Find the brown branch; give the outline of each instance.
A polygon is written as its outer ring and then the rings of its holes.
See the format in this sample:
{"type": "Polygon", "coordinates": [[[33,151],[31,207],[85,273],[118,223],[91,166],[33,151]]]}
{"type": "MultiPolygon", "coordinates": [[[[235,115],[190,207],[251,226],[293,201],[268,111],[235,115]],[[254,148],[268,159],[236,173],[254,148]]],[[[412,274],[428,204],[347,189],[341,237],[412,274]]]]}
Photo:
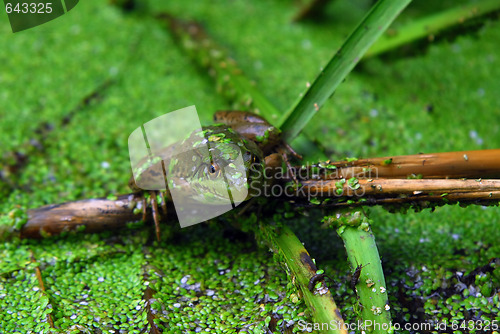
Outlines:
{"type": "MultiPolygon", "coordinates": [[[[426,208],[430,202],[435,205],[454,204],[458,203],[483,205],[498,204],[500,200],[500,180],[493,179],[485,180],[437,179],[359,179],[357,183],[360,186],[350,185],[346,182],[340,188],[335,180],[316,180],[302,181],[302,187],[298,189],[294,195],[308,201],[312,198],[319,198],[324,205],[334,207],[350,207],[370,205],[379,205],[391,207],[395,205],[409,205],[419,208],[426,208]],[[326,197],[330,200],[325,202],[326,197]]],[[[301,204],[299,199],[296,203],[301,204]]]]}
{"type": "MultiPolygon", "coordinates": [[[[403,178],[410,177],[435,178],[441,179],[448,178],[500,178],[500,149],[468,151],[424,154],[392,156],[377,158],[361,159],[353,161],[342,161],[330,162],[328,165],[336,167],[338,169],[328,169],[324,170],[326,178],[345,178],[356,177],[379,178],[403,178]]],[[[296,170],[300,174],[306,174],[308,170],[296,170]]]]}
{"type": "MultiPolygon", "coordinates": [[[[312,169],[296,168],[301,186],[296,191],[286,185],[291,179],[277,180],[286,191],[287,199],[303,205],[314,204],[308,201],[312,198],[321,200],[320,204],[336,207],[371,205],[381,205],[391,207],[395,205],[413,205],[426,208],[428,201],[438,205],[455,203],[468,204],[497,204],[500,200],[500,149],[469,151],[397,156],[349,161],[330,162],[325,168],[322,163],[318,175],[309,175],[312,169]],[[424,179],[406,179],[410,176],[424,179]],[[486,176],[490,179],[479,179],[486,176]],[[327,204],[325,198],[330,198],[327,204]],[[357,178],[349,181],[353,176],[357,178]]],[[[59,234],[66,231],[77,231],[83,229],[87,232],[96,232],[124,227],[127,223],[141,220],[141,213],[134,214],[134,208],[142,201],[139,194],[120,195],[117,199],[90,199],[48,206],[28,211],[28,220],[21,230],[21,238],[38,238],[42,236],[59,234]]]]}
{"type": "MultiPolygon", "coordinates": [[[[345,182],[342,187],[342,192],[341,196],[354,197],[368,196],[385,197],[407,195],[412,195],[414,196],[424,194],[428,195],[437,194],[446,194],[459,193],[463,194],[472,193],[483,193],[487,194],[495,192],[500,192],[500,180],[494,179],[483,180],[453,179],[358,179],[359,187],[347,184],[350,182],[345,182]]],[[[328,197],[335,196],[337,188],[336,184],[339,180],[311,180],[307,181],[301,181],[305,191],[298,193],[298,196],[304,195],[309,196],[328,197]]]]}
{"type": "MultiPolygon", "coordinates": [[[[153,288],[149,287],[153,284],[157,283],[157,278],[151,279],[149,272],[152,268],[156,274],[162,276],[160,277],[165,277],[165,274],[159,269],[151,265],[147,262],[145,262],[141,268],[143,282],[148,282],[144,291],[142,298],[145,302],[145,310],[147,313],[147,320],[151,328],[149,332],[151,334],[159,334],[163,332],[155,322],[155,319],[157,319],[156,312],[154,312],[151,306],[155,300],[154,296],[156,292],[153,288]]],[[[143,246],[143,254],[146,261],[151,255],[149,248],[143,246]]]]}
{"type": "Polygon", "coordinates": [[[151,305],[153,299],[154,301],[154,294],[157,292],[148,286],[147,286],[144,292],[143,296],[143,300],[147,301],[146,302],[146,306],[147,318],[148,322],[151,327],[150,332],[150,334],[160,334],[161,332],[159,328],[154,321],[156,318],[155,314],[152,312],[151,305]]]}
{"type": "Polygon", "coordinates": [[[21,230],[21,238],[39,238],[43,236],[57,235],[63,232],[78,231],[83,230],[86,232],[97,232],[124,227],[127,223],[132,222],[140,221],[142,217],[142,212],[138,213],[134,213],[134,209],[138,203],[142,203],[139,195],[131,194],[119,196],[117,199],[91,199],[46,206],[40,208],[28,210],[28,220],[21,230]]]}
{"type": "MultiPolygon", "coordinates": [[[[40,288],[43,294],[47,295],[46,292],[44,284],[42,275],[39,266],[37,266],[33,269],[35,270],[35,274],[37,278],[40,288]]],[[[50,312],[47,315],[47,320],[51,328],[55,328],[53,320],[50,312]]],[[[31,262],[35,264],[36,260],[34,256],[34,254],[30,249],[31,257],[31,262]]]]}
{"type": "MultiPolygon", "coordinates": [[[[155,301],[154,296],[157,292],[148,285],[147,285],[144,291],[142,299],[145,301],[145,306],[147,314],[147,318],[148,322],[151,327],[150,334],[158,334],[162,332],[154,320],[157,318],[155,314],[152,309],[151,304],[155,301]]],[[[143,281],[151,283],[156,283],[151,281],[148,273],[148,265],[144,264],[142,267],[142,271],[143,281]]],[[[145,256],[148,251],[144,250],[145,256]]]]}

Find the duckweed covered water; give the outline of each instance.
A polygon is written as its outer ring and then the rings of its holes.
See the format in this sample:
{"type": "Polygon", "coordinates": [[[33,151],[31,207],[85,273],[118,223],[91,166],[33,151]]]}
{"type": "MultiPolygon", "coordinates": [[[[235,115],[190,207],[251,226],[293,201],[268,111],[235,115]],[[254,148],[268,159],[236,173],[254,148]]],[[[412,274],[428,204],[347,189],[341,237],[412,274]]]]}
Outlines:
{"type": "MultiPolygon", "coordinates": [[[[12,35],[5,15],[0,18],[2,55],[0,83],[0,152],[2,177],[0,181],[0,211],[2,224],[12,223],[9,213],[52,203],[128,192],[127,183],[130,173],[127,148],[127,136],[139,125],[169,111],[196,104],[205,124],[214,110],[231,108],[229,103],[215,93],[210,79],[193,67],[162,27],[148,17],[129,16],[101,1],[84,1],[66,15],[40,27],[12,35]],[[6,172],[4,163],[13,161],[13,152],[27,155],[28,161],[18,169],[6,172]],[[86,104],[81,101],[93,91],[102,94],[86,104]],[[44,135],[37,134],[46,122],[50,130],[44,135]]],[[[267,325],[279,330],[284,324],[313,321],[290,287],[285,274],[266,250],[257,248],[251,238],[232,238],[232,230],[219,221],[220,229],[202,225],[180,231],[180,238],[153,243],[148,228],[63,237],[39,241],[11,240],[0,244],[0,332],[49,331],[49,313],[58,332],[142,332],[148,325],[145,291],[148,286],[156,292],[150,302],[157,326],[173,333],[192,333],[205,330],[235,332],[244,329],[260,334],[267,325]],[[46,291],[41,290],[35,272],[37,265],[42,273],[46,291]]],[[[477,33],[434,44],[426,53],[403,59],[371,59],[350,75],[332,99],[306,128],[306,133],[327,148],[331,158],[381,156],[455,150],[495,148],[500,147],[500,103],[495,93],[500,90],[498,55],[499,23],[490,21],[477,33]]],[[[371,209],[372,226],[382,259],[394,321],[437,323],[457,319],[498,320],[499,270],[484,267],[491,258],[499,257],[499,207],[460,207],[454,206],[413,214],[390,214],[381,208],[371,209]]],[[[328,22],[289,24],[297,8],[287,2],[189,4],[184,2],[149,5],[151,11],[164,10],[201,21],[216,40],[229,49],[242,68],[279,109],[286,110],[367,10],[368,2],[337,1],[329,7],[328,22]]],[[[324,272],[335,279],[330,286],[347,322],[353,322],[357,300],[349,287],[350,272],[341,243],[333,230],[319,230],[322,213],[308,208],[302,212],[309,217],[289,220],[291,225],[324,272]]],[[[431,8],[417,3],[408,15],[421,15],[431,8]]]]}

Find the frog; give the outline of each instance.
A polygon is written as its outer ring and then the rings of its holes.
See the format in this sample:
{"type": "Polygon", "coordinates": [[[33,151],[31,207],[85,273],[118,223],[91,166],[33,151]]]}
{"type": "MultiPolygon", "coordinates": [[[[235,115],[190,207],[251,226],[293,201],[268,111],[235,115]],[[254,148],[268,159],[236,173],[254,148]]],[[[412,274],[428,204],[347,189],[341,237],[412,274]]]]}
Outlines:
{"type": "Polygon", "coordinates": [[[170,190],[174,189],[194,203],[219,205],[228,201],[228,187],[233,197],[239,197],[242,201],[250,199],[267,182],[272,179],[272,173],[284,163],[291,169],[288,153],[299,159],[302,157],[282,140],[280,130],[272,125],[262,116],[247,111],[231,110],[215,111],[213,119],[215,124],[193,131],[185,139],[160,150],[156,156],[142,159],[129,182],[129,186],[134,193],[143,193],[143,220],[146,219],[146,201],[145,191],[138,184],[147,189],[167,189],[158,191],[148,191],[156,233],[156,238],[160,241],[160,218],[158,202],[161,206],[163,215],[167,214],[166,199],[171,198],[170,190]],[[238,158],[239,163],[235,163],[238,158]]]}

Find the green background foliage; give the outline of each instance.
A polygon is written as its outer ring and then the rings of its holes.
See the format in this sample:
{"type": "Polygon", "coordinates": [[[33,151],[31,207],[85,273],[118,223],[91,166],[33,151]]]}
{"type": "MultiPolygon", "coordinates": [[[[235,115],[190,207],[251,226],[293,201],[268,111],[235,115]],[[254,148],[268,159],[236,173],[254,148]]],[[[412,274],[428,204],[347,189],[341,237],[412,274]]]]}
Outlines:
{"type": "MultiPolygon", "coordinates": [[[[3,176],[0,180],[0,224],[7,222],[11,212],[66,201],[125,193],[130,172],[126,139],[136,127],[167,112],[195,104],[205,124],[215,110],[231,108],[231,104],[218,95],[208,75],[192,65],[165,29],[146,13],[164,11],[183,18],[199,20],[218,43],[228,49],[245,73],[281,112],[285,112],[323,66],[370,7],[370,1],[334,1],[322,21],[290,23],[298,7],[289,1],[260,2],[220,1],[202,3],[195,1],[149,3],[142,13],[128,14],[102,1],[81,1],[70,13],[41,26],[12,35],[6,13],[0,15],[0,149],[3,176]],[[17,172],[6,172],[5,165],[12,162],[12,152],[27,154],[28,164],[17,172]],[[91,92],[100,91],[101,97],[85,105],[80,102],[91,92]],[[36,132],[46,123],[54,128],[44,137],[36,132]],[[23,144],[33,139],[41,141],[42,149],[23,144]]],[[[48,331],[47,314],[51,313],[59,332],[140,332],[148,327],[143,293],[147,285],[157,291],[152,307],[169,332],[194,332],[197,328],[231,332],[253,326],[259,333],[273,313],[282,314],[285,320],[312,321],[304,305],[291,302],[287,277],[265,249],[257,248],[251,237],[236,237],[224,219],[187,228],[174,240],[151,241],[151,229],[109,231],[94,235],[62,236],[41,241],[11,240],[0,244],[0,332],[48,331]],[[47,292],[41,292],[33,269],[40,266],[47,292]]],[[[482,28],[450,40],[433,41],[428,48],[415,47],[411,56],[401,57],[394,55],[366,60],[345,81],[330,100],[305,128],[305,133],[321,145],[332,159],[496,148],[500,147],[500,59],[499,55],[500,23],[486,19],[482,28]]],[[[492,320],[498,312],[499,270],[480,276],[462,291],[454,287],[456,273],[468,273],[500,255],[498,207],[456,207],[440,207],[433,212],[391,214],[380,208],[371,209],[372,225],[383,262],[393,315],[398,322],[459,320],[473,314],[492,320]]],[[[291,219],[290,224],[322,269],[336,280],[333,294],[348,322],[354,320],[355,295],[348,289],[349,269],[341,241],[332,231],[320,230],[321,212],[310,210],[308,218],[291,219]]],[[[415,1],[395,23],[395,28],[408,21],[456,4],[455,0],[438,3],[415,1]]]]}

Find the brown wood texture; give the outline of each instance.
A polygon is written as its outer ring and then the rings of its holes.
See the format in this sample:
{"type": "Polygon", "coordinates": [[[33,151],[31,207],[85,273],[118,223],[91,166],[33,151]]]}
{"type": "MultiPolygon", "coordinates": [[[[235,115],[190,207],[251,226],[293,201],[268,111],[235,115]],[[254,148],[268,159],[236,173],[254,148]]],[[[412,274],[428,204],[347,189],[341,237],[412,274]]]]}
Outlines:
{"type": "Polygon", "coordinates": [[[416,176],[420,175],[424,178],[436,178],[440,179],[449,178],[478,178],[491,179],[500,178],[500,149],[492,149],[488,150],[465,151],[409,155],[394,156],[390,156],[378,158],[360,159],[352,162],[344,161],[331,162],[330,164],[336,166],[339,170],[333,170],[331,175],[337,178],[364,177],[377,178],[405,178],[413,175],[416,176]]]}
{"type": "MultiPolygon", "coordinates": [[[[343,192],[342,196],[368,196],[385,197],[395,195],[445,194],[458,193],[464,194],[481,192],[486,194],[500,192],[500,180],[494,179],[481,179],[473,180],[467,179],[463,180],[459,179],[359,179],[359,189],[353,189],[347,182],[343,184],[342,188],[343,192]]],[[[300,181],[306,191],[298,193],[298,196],[314,196],[327,197],[336,196],[332,192],[336,192],[336,182],[339,180],[312,180],[308,181],[300,181]]]]}
{"type": "Polygon", "coordinates": [[[28,210],[28,220],[21,230],[21,238],[39,238],[45,235],[55,235],[67,231],[76,231],[82,229],[86,232],[96,232],[115,229],[123,227],[129,222],[139,221],[142,217],[142,213],[134,215],[133,210],[136,202],[141,200],[139,196],[132,194],[118,196],[117,200],[106,199],[106,198],[82,200],[53,205],[50,205],[39,208],[28,210]]]}
{"type": "MultiPolygon", "coordinates": [[[[301,187],[297,190],[292,190],[285,199],[294,200],[317,198],[331,198],[329,206],[395,205],[408,203],[412,204],[430,202],[441,204],[454,203],[485,204],[498,203],[500,199],[500,149],[488,150],[453,152],[397,156],[357,160],[352,162],[342,161],[332,163],[337,169],[324,169],[329,175],[322,174],[314,177],[300,178],[301,187]],[[341,177],[347,179],[354,176],[359,179],[354,184],[347,181],[341,185],[342,193],[337,194],[337,183],[341,177]],[[421,179],[407,178],[410,177],[421,177],[421,179]],[[364,198],[367,201],[356,201],[364,198]],[[347,202],[346,198],[354,201],[347,202]]],[[[28,210],[28,220],[21,230],[21,238],[37,238],[47,235],[56,235],[66,231],[77,231],[82,229],[86,232],[97,232],[125,227],[127,223],[141,220],[142,213],[134,214],[133,209],[142,199],[139,194],[126,194],[114,199],[91,199],[46,206],[40,208],[28,210]]],[[[283,186],[291,179],[282,179],[283,186]]],[[[151,215],[147,215],[148,222],[152,220],[151,215]]]]}

